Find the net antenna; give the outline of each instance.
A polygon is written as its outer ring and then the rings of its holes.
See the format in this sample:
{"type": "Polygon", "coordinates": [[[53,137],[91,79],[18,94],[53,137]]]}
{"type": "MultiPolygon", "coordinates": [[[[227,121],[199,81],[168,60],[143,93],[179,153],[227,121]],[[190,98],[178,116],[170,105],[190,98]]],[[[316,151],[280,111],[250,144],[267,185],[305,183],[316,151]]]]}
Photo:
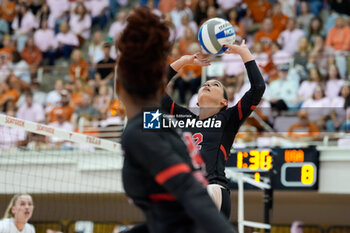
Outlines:
{"type": "MultiPolygon", "coordinates": [[[[267,182],[258,182],[256,181],[250,176],[241,172],[237,172],[230,169],[226,169],[225,172],[226,173],[226,177],[232,180],[233,181],[237,182],[238,188],[238,233],[244,233],[244,228],[245,226],[255,228],[265,229],[265,233],[270,232],[271,226],[269,223],[269,218],[266,214],[266,205],[265,206],[265,222],[267,223],[262,223],[244,220],[244,183],[246,183],[265,191],[265,197],[266,199],[266,191],[270,191],[271,190],[270,179],[267,180],[267,182]]],[[[266,204],[266,200],[265,199],[265,204],[266,204]]]]}

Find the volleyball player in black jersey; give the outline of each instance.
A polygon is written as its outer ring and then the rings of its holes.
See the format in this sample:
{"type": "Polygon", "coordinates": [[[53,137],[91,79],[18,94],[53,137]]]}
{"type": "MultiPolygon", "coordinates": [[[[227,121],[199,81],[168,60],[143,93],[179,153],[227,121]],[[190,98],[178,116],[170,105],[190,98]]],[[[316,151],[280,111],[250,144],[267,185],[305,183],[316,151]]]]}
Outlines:
{"type": "Polygon", "coordinates": [[[117,94],[125,106],[128,119],[128,123],[123,133],[121,142],[125,157],[122,172],[124,188],[126,193],[132,200],[145,214],[147,225],[147,231],[154,233],[202,233],[206,232],[215,233],[234,233],[228,222],[218,211],[204,187],[206,180],[200,173],[195,172],[195,168],[199,168],[202,163],[199,154],[194,151],[188,151],[188,148],[196,148],[190,136],[185,135],[187,147],[175,130],[146,131],[142,129],[143,125],[142,118],[144,107],[153,108],[159,108],[161,99],[165,92],[166,82],[167,57],[171,47],[169,40],[169,30],[165,23],[161,20],[148,9],[139,6],[129,17],[127,25],[117,46],[121,52],[117,73],[116,88],[117,94]]]}
{"type": "MultiPolygon", "coordinates": [[[[206,166],[207,174],[207,178],[209,182],[208,191],[217,206],[224,215],[229,219],[231,206],[230,201],[230,194],[228,186],[228,181],[224,173],[225,164],[234,140],[239,128],[259,103],[265,90],[265,84],[262,76],[254,60],[254,58],[244,42],[240,45],[225,45],[229,48],[225,53],[235,53],[240,55],[245,65],[250,83],[251,87],[233,108],[227,108],[228,101],[225,88],[222,83],[216,80],[209,80],[198,90],[198,95],[199,117],[195,116],[191,111],[178,105],[166,94],[162,101],[162,107],[172,115],[189,115],[200,120],[205,120],[210,118],[221,121],[221,126],[219,129],[197,128],[186,128],[191,132],[206,166]]],[[[189,63],[194,59],[196,55],[188,55],[181,58],[170,65],[168,78],[171,79],[181,68],[189,63]]]]}

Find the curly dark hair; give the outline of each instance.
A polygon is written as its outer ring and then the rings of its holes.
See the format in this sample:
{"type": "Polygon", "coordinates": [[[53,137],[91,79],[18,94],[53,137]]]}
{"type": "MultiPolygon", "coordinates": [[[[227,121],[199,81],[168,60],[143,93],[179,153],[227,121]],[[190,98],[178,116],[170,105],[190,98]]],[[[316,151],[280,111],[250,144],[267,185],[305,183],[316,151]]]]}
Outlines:
{"type": "Polygon", "coordinates": [[[121,53],[118,68],[118,78],[129,94],[144,98],[150,98],[159,89],[164,82],[167,70],[167,58],[170,52],[172,45],[169,39],[170,32],[168,24],[152,13],[150,9],[145,7],[139,7],[127,18],[127,25],[116,46],[117,46],[121,53]]]}

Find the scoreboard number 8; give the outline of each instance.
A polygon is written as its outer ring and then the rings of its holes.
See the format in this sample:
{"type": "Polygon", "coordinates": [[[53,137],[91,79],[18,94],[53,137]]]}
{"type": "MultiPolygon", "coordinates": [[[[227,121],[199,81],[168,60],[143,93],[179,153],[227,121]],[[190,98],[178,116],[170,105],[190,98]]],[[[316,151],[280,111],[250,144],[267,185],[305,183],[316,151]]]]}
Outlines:
{"type": "Polygon", "coordinates": [[[314,167],[315,166],[308,164],[301,166],[301,182],[306,185],[309,185],[313,183],[314,179],[314,167]]]}
{"type": "Polygon", "coordinates": [[[289,187],[305,187],[314,185],[317,179],[317,169],[315,164],[311,162],[305,162],[301,163],[286,163],[281,166],[281,182],[284,186],[289,187]],[[300,179],[296,181],[295,177],[288,177],[288,174],[292,174],[292,172],[286,170],[292,170],[292,169],[298,171],[300,175],[300,179]]]}

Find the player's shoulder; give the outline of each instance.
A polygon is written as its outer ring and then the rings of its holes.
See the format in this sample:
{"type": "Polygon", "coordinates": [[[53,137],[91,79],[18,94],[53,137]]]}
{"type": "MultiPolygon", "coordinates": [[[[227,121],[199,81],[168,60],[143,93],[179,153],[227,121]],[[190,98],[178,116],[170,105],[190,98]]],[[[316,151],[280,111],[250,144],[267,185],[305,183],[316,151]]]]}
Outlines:
{"type": "Polygon", "coordinates": [[[11,224],[11,219],[9,218],[4,218],[6,219],[1,219],[0,222],[0,233],[11,232],[10,228],[11,224]]]}
{"type": "Polygon", "coordinates": [[[5,222],[9,220],[7,219],[1,219],[0,222],[0,233],[1,233],[3,229],[5,224],[7,223],[5,222]]]}
{"type": "Polygon", "coordinates": [[[5,219],[1,219],[0,222],[0,226],[2,226],[10,223],[11,221],[11,219],[9,218],[3,218],[5,219]]]}

